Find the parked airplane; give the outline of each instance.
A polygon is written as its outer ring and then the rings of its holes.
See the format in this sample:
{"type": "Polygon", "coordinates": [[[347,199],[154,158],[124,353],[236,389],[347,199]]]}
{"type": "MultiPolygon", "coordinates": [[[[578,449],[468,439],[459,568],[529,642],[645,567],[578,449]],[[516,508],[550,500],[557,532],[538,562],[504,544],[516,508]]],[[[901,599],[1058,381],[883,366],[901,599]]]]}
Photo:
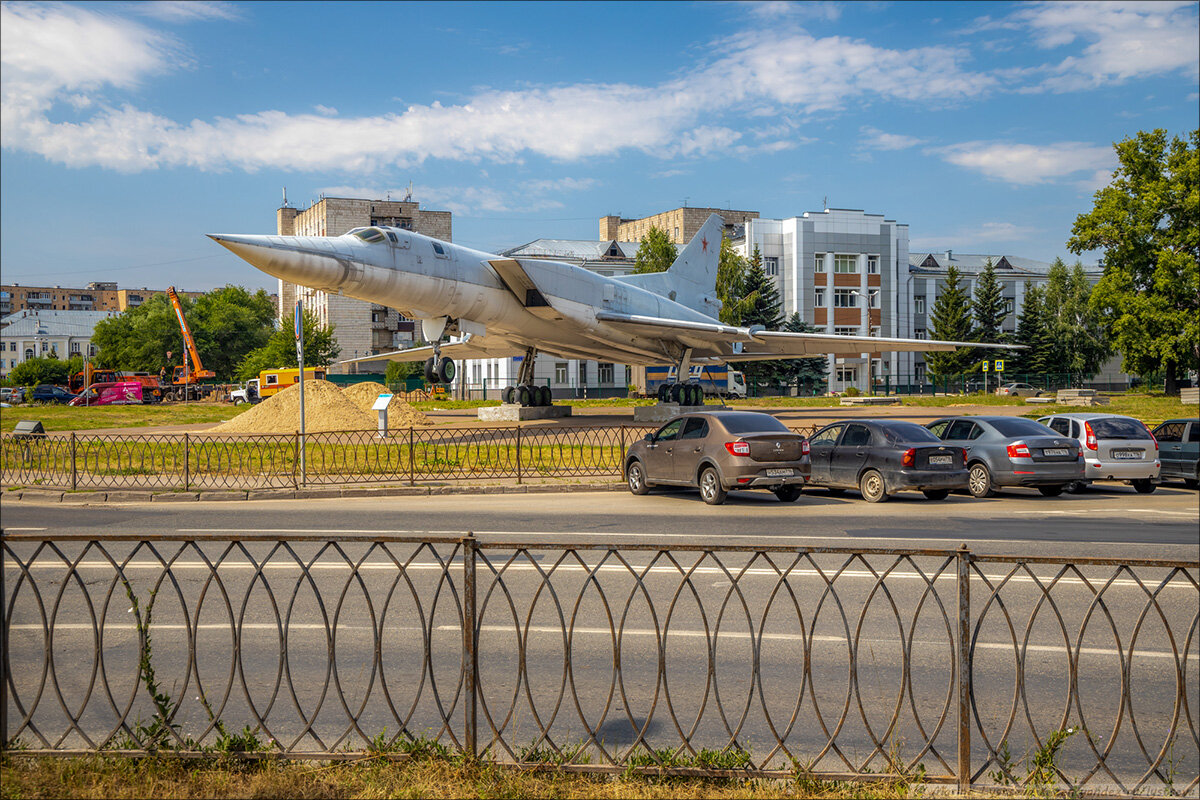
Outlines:
{"type": "MultiPolygon", "coordinates": [[[[666,272],[610,277],[558,261],[505,258],[442,241],[407,230],[380,226],[360,227],[338,237],[212,234],[211,238],[262,271],[292,283],[392,307],[421,322],[422,336],[431,345],[347,360],[352,363],[378,360],[425,361],[425,376],[432,382],[450,383],[456,371],[452,358],[493,358],[524,356],[516,385],[505,390],[504,400],[525,405],[549,405],[549,387],[533,385],[534,356],[540,351],[562,358],[614,361],[634,365],[676,364],[676,375],[688,375],[690,364],[856,354],[864,352],[949,350],[978,343],[767,331],[761,326],[739,327],[720,323],[715,285],[723,223],[716,214],[710,216],[666,272]],[[461,337],[460,341],[442,343],[447,334],[461,337]]],[[[658,397],[688,405],[700,404],[704,396],[698,385],[672,383],[658,397]]]]}

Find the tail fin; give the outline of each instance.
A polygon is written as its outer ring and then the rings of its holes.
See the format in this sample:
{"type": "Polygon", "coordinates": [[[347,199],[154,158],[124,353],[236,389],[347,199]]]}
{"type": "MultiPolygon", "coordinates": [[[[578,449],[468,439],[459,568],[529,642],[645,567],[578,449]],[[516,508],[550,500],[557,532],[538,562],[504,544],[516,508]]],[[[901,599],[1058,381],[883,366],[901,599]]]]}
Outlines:
{"type": "Polygon", "coordinates": [[[633,284],[667,297],[680,304],[714,318],[718,317],[721,306],[715,291],[720,250],[724,229],[724,220],[718,215],[712,213],[666,272],[623,276],[619,280],[633,284]]]}

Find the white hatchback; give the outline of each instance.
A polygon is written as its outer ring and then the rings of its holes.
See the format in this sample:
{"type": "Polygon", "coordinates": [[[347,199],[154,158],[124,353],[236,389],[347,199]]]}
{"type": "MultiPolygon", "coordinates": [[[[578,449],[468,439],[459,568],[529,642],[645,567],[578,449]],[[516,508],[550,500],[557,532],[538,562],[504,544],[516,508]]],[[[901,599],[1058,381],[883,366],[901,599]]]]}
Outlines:
{"type": "Polygon", "coordinates": [[[1061,434],[1078,440],[1083,448],[1086,480],[1074,482],[1067,487],[1068,491],[1078,492],[1095,480],[1116,480],[1128,482],[1140,493],[1152,493],[1160,481],[1161,463],[1158,442],[1147,426],[1135,417],[1101,413],[1054,414],[1037,420],[1061,434]]]}

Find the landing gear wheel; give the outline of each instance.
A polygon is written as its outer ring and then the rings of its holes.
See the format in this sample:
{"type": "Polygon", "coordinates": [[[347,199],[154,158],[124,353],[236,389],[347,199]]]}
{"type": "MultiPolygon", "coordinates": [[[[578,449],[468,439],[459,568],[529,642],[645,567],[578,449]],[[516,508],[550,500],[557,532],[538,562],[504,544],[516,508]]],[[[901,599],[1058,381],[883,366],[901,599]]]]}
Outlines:
{"type": "Polygon", "coordinates": [[[515,387],[509,386],[503,389],[501,393],[501,399],[503,404],[511,404],[515,402],[515,387]]]}
{"type": "Polygon", "coordinates": [[[1149,479],[1138,479],[1131,482],[1137,493],[1142,494],[1149,494],[1154,492],[1157,486],[1149,479]]]}
{"type": "Polygon", "coordinates": [[[456,367],[454,361],[448,357],[444,357],[438,362],[437,369],[437,377],[440,383],[451,384],[456,374],[456,367]]]}
{"type": "Polygon", "coordinates": [[[795,502],[802,495],[802,487],[798,485],[785,485],[775,490],[774,493],[780,501],[786,503],[795,502]]]}
{"type": "Polygon", "coordinates": [[[424,376],[426,381],[430,383],[437,383],[436,364],[436,360],[433,356],[426,359],[424,366],[424,376]]]}
{"type": "Polygon", "coordinates": [[[659,402],[665,402],[669,399],[670,385],[665,383],[659,385],[657,392],[657,398],[659,402]]]}
{"type": "Polygon", "coordinates": [[[968,489],[975,498],[985,498],[993,496],[995,492],[991,475],[986,465],[979,462],[970,467],[968,478],[968,489]]]}
{"type": "Polygon", "coordinates": [[[1055,497],[1061,495],[1066,487],[1067,486],[1059,484],[1061,485],[1046,485],[1037,487],[1041,495],[1048,497],[1055,497]]]}
{"type": "Polygon", "coordinates": [[[551,406],[553,401],[551,390],[549,386],[541,386],[537,388],[537,406],[547,407],[551,406]]]}
{"type": "Polygon", "coordinates": [[[515,396],[516,402],[523,407],[528,407],[531,403],[531,396],[530,387],[525,385],[516,386],[515,396]]]}
{"type": "Polygon", "coordinates": [[[629,489],[633,495],[646,495],[649,491],[649,486],[646,481],[644,472],[641,463],[635,460],[630,462],[626,471],[626,478],[629,489]]]}
{"type": "Polygon", "coordinates": [[[875,470],[867,470],[860,479],[859,487],[862,497],[869,503],[886,502],[889,498],[885,484],[881,474],[875,470]]]}
{"type": "Polygon", "coordinates": [[[1087,490],[1088,484],[1082,481],[1072,481],[1066,485],[1066,492],[1073,494],[1080,494],[1087,490]]]}
{"type": "Polygon", "coordinates": [[[718,505],[724,503],[728,492],[722,487],[720,478],[715,468],[707,466],[700,476],[699,483],[701,496],[705,503],[711,505],[718,505]]]}
{"type": "Polygon", "coordinates": [[[674,403],[682,404],[684,386],[677,383],[675,384],[671,384],[669,392],[669,400],[674,403]]]}
{"type": "Polygon", "coordinates": [[[699,406],[703,405],[703,390],[701,386],[697,384],[693,384],[689,386],[689,401],[688,405],[693,406],[699,406]]]}
{"type": "Polygon", "coordinates": [[[933,501],[937,501],[944,500],[949,494],[950,489],[936,489],[934,490],[924,490],[923,493],[926,498],[933,501]]]}

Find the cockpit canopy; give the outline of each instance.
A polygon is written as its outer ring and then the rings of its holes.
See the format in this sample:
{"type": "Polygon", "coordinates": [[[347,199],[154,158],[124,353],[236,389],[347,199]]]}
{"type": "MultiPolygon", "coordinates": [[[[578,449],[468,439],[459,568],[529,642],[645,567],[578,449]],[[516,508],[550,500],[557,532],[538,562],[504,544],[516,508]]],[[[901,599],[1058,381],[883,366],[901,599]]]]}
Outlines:
{"type": "Polygon", "coordinates": [[[377,227],[356,227],[347,233],[357,237],[368,243],[376,243],[384,241],[386,239],[394,243],[398,241],[396,234],[390,231],[385,231],[377,227]]]}

